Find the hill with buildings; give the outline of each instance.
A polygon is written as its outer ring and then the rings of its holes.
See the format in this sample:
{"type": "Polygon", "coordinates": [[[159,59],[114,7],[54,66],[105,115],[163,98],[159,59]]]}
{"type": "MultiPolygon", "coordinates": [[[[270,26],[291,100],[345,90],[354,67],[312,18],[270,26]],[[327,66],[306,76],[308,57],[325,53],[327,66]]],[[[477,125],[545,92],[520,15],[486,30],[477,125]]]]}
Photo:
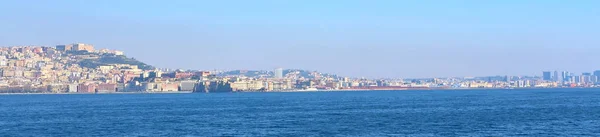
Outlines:
{"type": "Polygon", "coordinates": [[[166,92],[185,91],[208,92],[275,91],[301,89],[317,87],[335,88],[339,85],[339,77],[314,71],[289,69],[291,70],[276,69],[272,71],[251,71],[239,70],[222,72],[218,71],[211,72],[207,71],[181,70],[169,71],[156,69],[152,66],[124,55],[122,51],[106,49],[97,50],[93,45],[77,43],[66,45],[58,45],[54,47],[28,46],[0,47],[0,93],[70,93],[77,92],[82,93],[111,92],[166,92]]]}
{"type": "Polygon", "coordinates": [[[0,47],[0,92],[43,92],[88,91],[105,90],[112,91],[116,90],[112,87],[117,83],[130,81],[145,72],[155,68],[135,59],[126,57],[122,51],[106,49],[102,49],[96,50],[93,45],[79,43],[66,45],[58,45],[55,47],[33,46],[22,46],[0,47]],[[93,84],[96,88],[86,87],[79,84],[93,84]],[[103,85],[106,88],[102,89],[103,85]]]}
{"type": "Polygon", "coordinates": [[[70,60],[69,64],[77,64],[82,67],[94,69],[100,66],[115,64],[121,64],[134,65],[143,70],[150,70],[155,69],[154,67],[142,62],[135,59],[126,57],[122,51],[112,50],[107,49],[95,50],[92,45],[80,44],[73,44],[71,45],[58,45],[55,49],[62,53],[61,57],[74,59],[75,60],[70,60]],[[83,45],[83,48],[80,47],[83,45]]]}
{"type": "Polygon", "coordinates": [[[385,79],[371,80],[362,78],[358,79],[353,79],[320,72],[296,69],[289,69],[285,70],[280,68],[269,71],[246,70],[220,71],[176,70],[172,72],[168,69],[160,70],[138,60],[125,56],[122,51],[106,49],[96,50],[92,45],[78,43],[67,45],[59,45],[55,47],[27,46],[0,47],[0,93],[70,93],[77,92],[81,93],[114,92],[173,92],[184,91],[207,92],[288,91],[300,90],[304,91],[325,90],[395,90],[433,88],[507,88],[572,87],[598,87],[598,78],[600,73],[584,73],[579,76],[566,72],[560,73],[555,71],[553,76],[550,72],[544,72],[543,80],[538,77],[513,77],[507,76],[476,78],[443,78],[421,79],[385,79]]]}
{"type": "Polygon", "coordinates": [[[89,59],[78,60],[77,64],[83,67],[90,68],[96,68],[100,66],[103,66],[113,64],[123,64],[134,65],[143,70],[151,70],[155,69],[154,67],[147,64],[143,62],[137,60],[133,58],[129,58],[124,55],[105,54],[103,55],[97,55],[98,57],[99,58],[89,59]]]}

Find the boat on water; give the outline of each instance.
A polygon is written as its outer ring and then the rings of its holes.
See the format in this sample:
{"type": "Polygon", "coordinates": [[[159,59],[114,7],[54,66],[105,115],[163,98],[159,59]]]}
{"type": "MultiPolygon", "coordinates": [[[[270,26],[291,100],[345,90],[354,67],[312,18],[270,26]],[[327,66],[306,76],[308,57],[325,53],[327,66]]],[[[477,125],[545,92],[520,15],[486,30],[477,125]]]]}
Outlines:
{"type": "Polygon", "coordinates": [[[307,88],[300,90],[297,91],[318,91],[318,89],[313,87],[309,88],[307,88]]]}

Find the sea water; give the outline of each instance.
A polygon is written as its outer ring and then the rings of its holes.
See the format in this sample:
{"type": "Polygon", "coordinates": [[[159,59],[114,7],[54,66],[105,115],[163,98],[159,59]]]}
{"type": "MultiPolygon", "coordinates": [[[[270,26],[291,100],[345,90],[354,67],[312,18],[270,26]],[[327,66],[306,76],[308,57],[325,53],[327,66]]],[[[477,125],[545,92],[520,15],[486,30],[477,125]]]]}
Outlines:
{"type": "Polygon", "coordinates": [[[330,92],[268,93],[237,93],[145,94],[96,94],[0,95],[0,136],[182,136],[600,136],[600,89],[513,89],[511,90],[433,90],[411,91],[364,91],[330,92]]]}

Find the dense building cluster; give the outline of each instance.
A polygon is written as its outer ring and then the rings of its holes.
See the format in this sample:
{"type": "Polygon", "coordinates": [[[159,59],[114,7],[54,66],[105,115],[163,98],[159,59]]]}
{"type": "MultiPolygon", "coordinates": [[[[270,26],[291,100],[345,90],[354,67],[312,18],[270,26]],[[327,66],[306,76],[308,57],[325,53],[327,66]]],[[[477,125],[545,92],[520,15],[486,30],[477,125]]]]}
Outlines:
{"type": "Polygon", "coordinates": [[[579,75],[566,71],[553,71],[555,72],[546,71],[542,72],[542,80],[547,81],[555,82],[558,86],[565,87],[593,87],[600,82],[600,70],[597,70],[592,73],[586,72],[582,73],[579,75]]]}
{"type": "Polygon", "coordinates": [[[599,81],[600,71],[578,75],[567,72],[543,72],[542,77],[499,76],[491,77],[445,78],[417,79],[382,79],[374,80],[370,79],[341,77],[312,71],[275,69],[271,71],[247,71],[243,70],[227,71],[174,70],[164,69],[157,69],[133,59],[125,57],[123,51],[104,49],[97,50],[93,45],[79,43],[67,45],[58,45],[54,47],[28,46],[0,47],[0,93],[86,93],[109,92],[179,92],[183,91],[194,92],[242,92],[265,91],[303,91],[326,90],[392,90],[415,89],[450,89],[473,88],[543,88],[566,87],[595,87],[599,81]]]}
{"type": "Polygon", "coordinates": [[[81,61],[88,60],[95,60],[107,56],[118,56],[123,55],[123,51],[109,50],[105,49],[95,50],[93,45],[79,43],[68,45],[61,45],[54,47],[24,46],[4,47],[0,48],[0,92],[64,92],[95,91],[97,90],[85,86],[93,84],[101,90],[106,89],[118,82],[123,80],[123,76],[129,72],[143,72],[136,65],[124,64],[111,64],[95,68],[91,68],[80,65],[81,61]],[[129,68],[127,69],[112,69],[114,68],[129,68]]]}

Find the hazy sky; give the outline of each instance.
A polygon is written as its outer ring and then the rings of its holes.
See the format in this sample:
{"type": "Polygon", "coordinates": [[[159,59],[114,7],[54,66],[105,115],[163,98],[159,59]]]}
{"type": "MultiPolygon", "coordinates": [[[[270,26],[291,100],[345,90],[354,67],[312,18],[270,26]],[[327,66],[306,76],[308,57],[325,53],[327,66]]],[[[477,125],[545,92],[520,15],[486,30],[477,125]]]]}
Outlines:
{"type": "Polygon", "coordinates": [[[575,72],[592,71],[600,67],[600,1],[594,0],[420,0],[202,0],[1,0],[0,5],[0,46],[29,45],[51,46],[79,42],[94,44],[99,48],[121,49],[129,56],[159,67],[194,69],[260,69],[271,70],[277,67],[306,69],[357,77],[404,77],[515,75],[541,75],[542,70],[569,70],[575,72]]]}

